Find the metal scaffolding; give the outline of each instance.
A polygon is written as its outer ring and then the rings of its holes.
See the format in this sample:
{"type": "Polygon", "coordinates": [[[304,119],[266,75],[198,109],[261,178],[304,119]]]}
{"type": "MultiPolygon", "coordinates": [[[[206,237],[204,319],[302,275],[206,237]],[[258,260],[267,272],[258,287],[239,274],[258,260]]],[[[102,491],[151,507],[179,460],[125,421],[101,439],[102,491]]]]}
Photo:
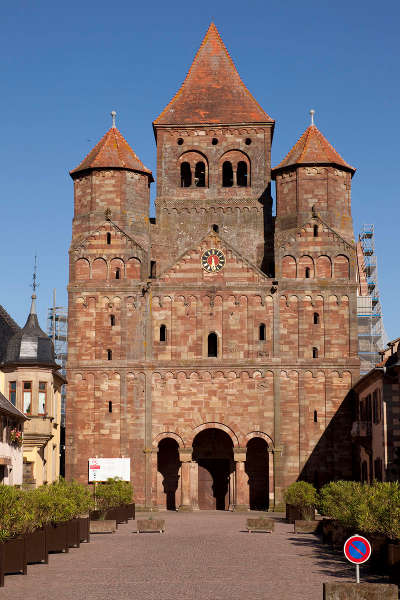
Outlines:
{"type": "MultiPolygon", "coordinates": [[[[61,373],[65,378],[66,374],[67,350],[68,334],[68,322],[67,318],[68,312],[68,308],[61,306],[56,306],[56,290],[53,291],[53,306],[48,309],[47,326],[47,334],[52,338],[55,354],[55,360],[61,367],[61,373]]],[[[65,427],[66,386],[63,384],[61,392],[61,426],[65,427]]]]}
{"type": "Polygon", "coordinates": [[[378,276],[377,259],[375,251],[374,229],[374,225],[370,224],[366,224],[362,226],[359,236],[359,243],[362,254],[362,262],[359,261],[358,268],[359,284],[357,302],[358,331],[359,343],[359,354],[361,361],[361,374],[365,374],[377,364],[380,360],[379,351],[383,349],[388,340],[383,324],[382,309],[378,285],[378,276]]]}

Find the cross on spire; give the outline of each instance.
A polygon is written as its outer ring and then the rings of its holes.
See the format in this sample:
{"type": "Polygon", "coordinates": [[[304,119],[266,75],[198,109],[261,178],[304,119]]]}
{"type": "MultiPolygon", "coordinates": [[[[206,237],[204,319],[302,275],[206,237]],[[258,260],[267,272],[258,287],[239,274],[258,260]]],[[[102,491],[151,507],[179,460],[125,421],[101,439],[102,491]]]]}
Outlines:
{"type": "Polygon", "coordinates": [[[115,110],[113,110],[111,111],[112,121],[112,128],[116,128],[116,116],[117,114],[115,110]]]}
{"type": "Polygon", "coordinates": [[[315,111],[316,110],[312,109],[309,111],[311,118],[311,126],[315,125],[314,124],[314,119],[315,111]]]}

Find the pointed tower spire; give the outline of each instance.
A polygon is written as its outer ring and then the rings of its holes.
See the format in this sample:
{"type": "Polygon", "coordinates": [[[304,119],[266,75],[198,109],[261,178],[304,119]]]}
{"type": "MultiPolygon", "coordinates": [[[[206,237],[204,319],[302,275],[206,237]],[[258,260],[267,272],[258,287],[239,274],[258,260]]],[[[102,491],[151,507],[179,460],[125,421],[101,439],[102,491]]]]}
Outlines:
{"type": "Polygon", "coordinates": [[[75,174],[89,169],[110,168],[117,168],[135,171],[148,175],[151,181],[153,181],[152,173],[142,162],[116,127],[115,123],[116,111],[111,111],[112,120],[112,126],[98,143],[77,167],[70,172],[71,176],[75,174]]]}
{"type": "Polygon", "coordinates": [[[153,125],[211,124],[274,123],[273,119],[263,110],[243,83],[214,23],[211,23],[181,88],[155,121],[153,125]]]}
{"type": "Polygon", "coordinates": [[[315,111],[310,109],[311,120],[311,124],[282,161],[271,170],[274,175],[281,170],[287,167],[292,167],[296,165],[336,165],[350,171],[353,175],[356,169],[347,163],[332,146],[314,124],[314,117],[315,111]]]}

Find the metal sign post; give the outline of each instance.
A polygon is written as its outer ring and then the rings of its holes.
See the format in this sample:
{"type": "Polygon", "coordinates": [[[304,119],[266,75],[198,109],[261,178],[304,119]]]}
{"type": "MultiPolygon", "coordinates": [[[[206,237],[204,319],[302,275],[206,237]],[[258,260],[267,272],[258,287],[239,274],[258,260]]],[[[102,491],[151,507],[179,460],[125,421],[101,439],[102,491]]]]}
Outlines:
{"type": "Polygon", "coordinates": [[[359,565],[364,563],[370,558],[372,550],[370,542],[362,536],[358,535],[354,535],[347,540],[344,545],[344,554],[348,561],[356,565],[356,583],[360,583],[360,574],[359,565]]]}

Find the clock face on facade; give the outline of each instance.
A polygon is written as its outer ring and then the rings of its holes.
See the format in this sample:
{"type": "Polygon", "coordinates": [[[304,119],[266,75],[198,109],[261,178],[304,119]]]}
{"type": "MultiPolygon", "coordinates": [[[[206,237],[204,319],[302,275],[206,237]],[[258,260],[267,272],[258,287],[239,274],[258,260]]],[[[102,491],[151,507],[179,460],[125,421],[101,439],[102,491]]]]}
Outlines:
{"type": "Polygon", "coordinates": [[[225,257],[222,251],[213,248],[205,251],[202,256],[201,261],[202,266],[205,271],[209,273],[218,272],[224,267],[225,263],[225,257]]]}

